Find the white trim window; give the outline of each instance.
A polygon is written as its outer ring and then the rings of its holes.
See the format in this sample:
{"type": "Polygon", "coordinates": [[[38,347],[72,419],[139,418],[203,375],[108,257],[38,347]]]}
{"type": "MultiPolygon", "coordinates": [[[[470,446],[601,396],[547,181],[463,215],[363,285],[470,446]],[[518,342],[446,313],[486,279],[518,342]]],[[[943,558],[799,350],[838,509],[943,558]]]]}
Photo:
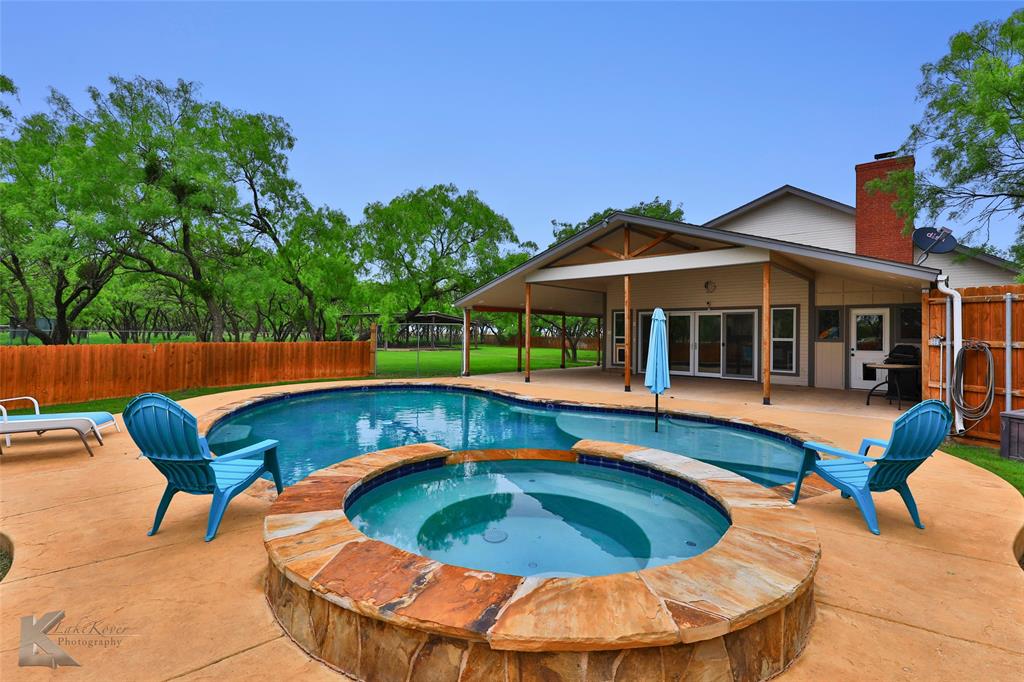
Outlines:
{"type": "Polygon", "coordinates": [[[796,358],[797,348],[797,316],[795,307],[781,307],[771,309],[771,351],[770,366],[773,373],[795,374],[797,370],[797,362],[796,358]]]}

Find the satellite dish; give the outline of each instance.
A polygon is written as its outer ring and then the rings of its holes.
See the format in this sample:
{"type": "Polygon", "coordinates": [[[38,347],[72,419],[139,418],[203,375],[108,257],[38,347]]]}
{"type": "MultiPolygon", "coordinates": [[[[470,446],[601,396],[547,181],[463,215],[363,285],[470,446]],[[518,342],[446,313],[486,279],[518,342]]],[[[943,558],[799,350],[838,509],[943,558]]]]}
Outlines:
{"type": "Polygon", "coordinates": [[[925,253],[934,253],[938,254],[951,252],[955,249],[958,243],[956,239],[948,228],[942,228],[925,227],[914,230],[912,238],[913,243],[925,253]]]}

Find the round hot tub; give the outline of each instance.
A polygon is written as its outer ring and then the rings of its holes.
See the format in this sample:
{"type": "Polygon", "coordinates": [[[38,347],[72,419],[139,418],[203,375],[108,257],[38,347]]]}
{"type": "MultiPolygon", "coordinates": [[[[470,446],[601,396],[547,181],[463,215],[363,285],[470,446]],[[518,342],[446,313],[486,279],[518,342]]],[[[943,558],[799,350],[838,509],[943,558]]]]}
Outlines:
{"type": "Polygon", "coordinates": [[[688,491],[681,480],[589,463],[535,460],[498,460],[447,465],[409,474],[364,491],[356,489],[346,502],[346,513],[357,529],[369,537],[447,564],[520,576],[593,576],[632,571],[676,562],[699,554],[717,543],[729,526],[728,515],[718,502],[693,485],[688,491]]]}
{"type": "Polygon", "coordinates": [[[803,650],[814,618],[813,581],[821,551],[814,527],[783,497],[732,472],[676,454],[626,444],[580,441],[569,450],[526,449],[451,451],[432,443],[404,446],[349,459],[311,474],[279,495],[265,520],[264,539],[270,560],[266,588],[269,605],[286,633],[310,655],[358,679],[463,682],[508,679],[651,681],[697,679],[764,680],[784,670],[803,650]]]}

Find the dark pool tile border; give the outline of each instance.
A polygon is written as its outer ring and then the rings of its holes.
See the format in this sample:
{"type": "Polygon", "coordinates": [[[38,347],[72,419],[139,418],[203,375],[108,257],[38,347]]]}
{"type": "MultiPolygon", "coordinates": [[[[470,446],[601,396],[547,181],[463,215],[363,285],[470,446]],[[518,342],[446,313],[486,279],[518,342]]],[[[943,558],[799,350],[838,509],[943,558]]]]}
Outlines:
{"type": "MultiPolygon", "coordinates": [[[[206,430],[206,434],[212,434],[219,424],[226,419],[272,403],[340,392],[369,392],[409,390],[461,393],[485,396],[510,403],[539,409],[618,414],[638,416],[651,416],[652,412],[648,410],[579,404],[552,400],[512,396],[503,392],[469,386],[411,383],[384,383],[378,384],[336,387],[274,394],[262,399],[258,397],[247,404],[226,412],[213,421],[206,430]]],[[[804,441],[795,437],[752,424],[709,416],[666,412],[668,418],[719,426],[762,435],[802,449],[804,441]]]]}
{"type": "Polygon", "coordinates": [[[344,510],[347,512],[351,505],[364,495],[381,486],[404,476],[442,467],[445,465],[447,454],[442,456],[399,466],[382,474],[361,482],[350,490],[344,502],[344,510]]]}
{"type": "Polygon", "coordinates": [[[676,488],[698,499],[714,509],[731,525],[731,517],[728,512],[720,502],[705,491],[701,486],[680,477],[669,474],[644,464],[640,463],[594,455],[580,454],[577,459],[580,464],[618,470],[656,480],[676,488]]]}

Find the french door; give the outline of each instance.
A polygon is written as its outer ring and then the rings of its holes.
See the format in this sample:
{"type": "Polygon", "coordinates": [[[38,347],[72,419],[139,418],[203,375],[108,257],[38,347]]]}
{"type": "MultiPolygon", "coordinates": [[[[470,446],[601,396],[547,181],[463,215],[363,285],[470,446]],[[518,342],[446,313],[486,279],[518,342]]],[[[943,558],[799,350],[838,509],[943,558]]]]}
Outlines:
{"type": "MultiPolygon", "coordinates": [[[[755,375],[757,359],[756,346],[756,313],[752,311],[703,311],[699,312],[666,312],[669,368],[671,374],[753,379],[755,375]]],[[[651,312],[640,312],[636,365],[640,372],[645,372],[651,323],[651,312]]]]}

